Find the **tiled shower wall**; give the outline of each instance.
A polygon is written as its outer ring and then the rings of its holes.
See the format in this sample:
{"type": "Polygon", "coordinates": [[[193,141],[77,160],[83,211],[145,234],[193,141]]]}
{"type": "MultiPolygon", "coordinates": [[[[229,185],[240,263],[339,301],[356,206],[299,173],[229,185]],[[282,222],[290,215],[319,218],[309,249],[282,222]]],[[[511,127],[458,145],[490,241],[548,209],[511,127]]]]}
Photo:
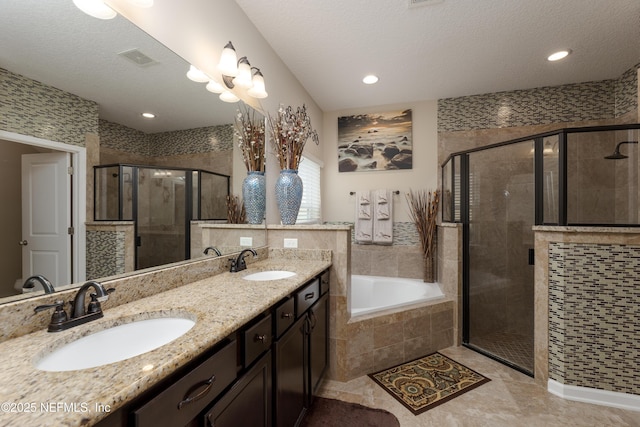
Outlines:
{"type": "Polygon", "coordinates": [[[550,242],[549,247],[549,377],[563,384],[640,395],[640,370],[637,363],[640,356],[640,304],[640,276],[640,245],[572,243],[550,242]]]}

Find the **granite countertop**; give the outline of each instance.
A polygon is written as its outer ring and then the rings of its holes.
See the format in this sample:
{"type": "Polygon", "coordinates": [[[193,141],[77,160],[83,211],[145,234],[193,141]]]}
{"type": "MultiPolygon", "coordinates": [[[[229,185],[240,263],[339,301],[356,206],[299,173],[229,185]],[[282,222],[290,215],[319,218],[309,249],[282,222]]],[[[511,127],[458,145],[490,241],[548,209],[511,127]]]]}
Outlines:
{"type": "Polygon", "coordinates": [[[223,273],[155,295],[110,308],[108,301],[102,305],[105,317],[55,334],[44,330],[0,343],[0,363],[3,368],[0,374],[0,426],[68,426],[93,425],[110,414],[102,409],[108,407],[113,412],[237,330],[253,318],[329,267],[330,261],[314,261],[274,259],[270,258],[250,265],[247,270],[239,273],[223,273]],[[121,323],[149,318],[176,316],[197,320],[195,326],[180,338],[153,351],[122,361],[99,367],[67,372],[48,372],[36,370],[33,363],[47,353],[75,339],[121,323]],[[263,270],[288,270],[296,273],[294,277],[273,281],[242,281],[241,276],[263,270]]]}

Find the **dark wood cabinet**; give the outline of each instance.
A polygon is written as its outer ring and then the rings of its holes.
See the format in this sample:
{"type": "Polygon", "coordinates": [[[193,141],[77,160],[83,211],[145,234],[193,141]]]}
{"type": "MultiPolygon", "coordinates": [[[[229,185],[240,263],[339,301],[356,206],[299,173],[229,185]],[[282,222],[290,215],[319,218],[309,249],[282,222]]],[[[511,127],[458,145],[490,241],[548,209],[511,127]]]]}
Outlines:
{"type": "Polygon", "coordinates": [[[329,327],[328,272],[320,278],[312,281],[295,294],[297,320],[293,326],[274,343],[275,364],[274,368],[275,386],[275,414],[277,427],[293,427],[299,424],[311,403],[329,363],[329,327]],[[323,287],[321,279],[326,279],[323,287]]]}
{"type": "Polygon", "coordinates": [[[293,325],[274,345],[275,362],[274,369],[275,393],[275,418],[277,427],[293,427],[299,423],[306,407],[305,378],[305,343],[307,323],[307,317],[300,317],[293,325]]]}
{"type": "Polygon", "coordinates": [[[209,427],[236,427],[240,426],[263,427],[270,427],[272,423],[272,365],[271,352],[269,351],[209,410],[204,417],[204,426],[209,427]]]}
{"type": "Polygon", "coordinates": [[[327,271],[306,283],[274,306],[270,307],[192,363],[182,368],[173,375],[97,424],[101,427],[160,426],[226,427],[231,426],[271,427],[295,427],[300,423],[316,392],[329,363],[329,276],[327,271]]]}
{"type": "Polygon", "coordinates": [[[313,397],[316,393],[329,364],[329,307],[328,294],[324,294],[313,307],[309,310],[309,389],[307,390],[308,400],[308,404],[312,403],[313,397]]]}

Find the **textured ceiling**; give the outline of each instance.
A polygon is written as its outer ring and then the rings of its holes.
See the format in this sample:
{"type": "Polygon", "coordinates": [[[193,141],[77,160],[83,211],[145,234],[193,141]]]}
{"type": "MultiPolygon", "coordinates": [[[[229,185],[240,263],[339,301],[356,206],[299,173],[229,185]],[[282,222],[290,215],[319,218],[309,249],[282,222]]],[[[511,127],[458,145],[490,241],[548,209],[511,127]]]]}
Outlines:
{"type": "MultiPolygon", "coordinates": [[[[235,0],[323,111],[417,101],[615,78],[640,61],[640,0],[447,0],[428,6],[408,7],[408,0],[235,0]],[[574,53],[563,62],[549,63],[545,56],[559,48],[570,48],[574,53]],[[365,73],[376,73],[381,78],[378,84],[368,87],[360,82],[365,73]]],[[[187,63],[120,16],[110,21],[99,21],[80,12],[70,0],[21,0],[3,2],[0,18],[0,66],[98,103],[101,117],[146,132],[156,132],[205,126],[231,122],[237,105],[223,103],[199,85],[185,79],[187,63]],[[158,62],[141,68],[116,54],[135,47],[158,62]],[[159,115],[153,122],[142,119],[138,113],[150,109],[159,115]]],[[[213,0],[190,0],[189,7],[198,8],[200,3],[213,0]]],[[[269,69],[263,68],[269,91],[269,69]]]]}
{"type": "Polygon", "coordinates": [[[189,81],[185,76],[188,69],[188,63],[121,16],[105,21],[90,17],[75,7],[71,0],[22,0],[4,2],[0,14],[0,67],[98,103],[101,118],[149,133],[193,128],[231,123],[238,105],[221,102],[217,96],[206,91],[204,85],[189,81]],[[151,65],[139,66],[118,54],[136,48],[157,62],[151,65]],[[144,119],[139,114],[145,111],[157,113],[157,118],[152,120],[144,119]]]}
{"type": "Polygon", "coordinates": [[[426,100],[616,78],[640,61],[640,0],[445,0],[437,4],[409,7],[409,0],[259,0],[235,0],[322,109],[328,111],[358,107],[426,100]],[[553,63],[546,61],[548,54],[563,48],[572,49],[573,53],[564,61],[553,63]],[[361,80],[366,73],[376,73],[381,80],[374,86],[362,85],[361,80]]]}

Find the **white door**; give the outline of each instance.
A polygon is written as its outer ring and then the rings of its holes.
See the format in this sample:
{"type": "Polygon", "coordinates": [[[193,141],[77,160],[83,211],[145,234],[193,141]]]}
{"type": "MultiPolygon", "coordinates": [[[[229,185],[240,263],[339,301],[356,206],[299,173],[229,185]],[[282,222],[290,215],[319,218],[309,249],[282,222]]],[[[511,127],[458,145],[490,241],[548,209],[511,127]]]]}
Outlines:
{"type": "Polygon", "coordinates": [[[68,232],[71,224],[70,208],[71,202],[70,173],[70,157],[68,153],[46,153],[22,155],[22,242],[23,280],[34,274],[41,274],[51,281],[54,286],[71,283],[71,237],[68,232]]]}

